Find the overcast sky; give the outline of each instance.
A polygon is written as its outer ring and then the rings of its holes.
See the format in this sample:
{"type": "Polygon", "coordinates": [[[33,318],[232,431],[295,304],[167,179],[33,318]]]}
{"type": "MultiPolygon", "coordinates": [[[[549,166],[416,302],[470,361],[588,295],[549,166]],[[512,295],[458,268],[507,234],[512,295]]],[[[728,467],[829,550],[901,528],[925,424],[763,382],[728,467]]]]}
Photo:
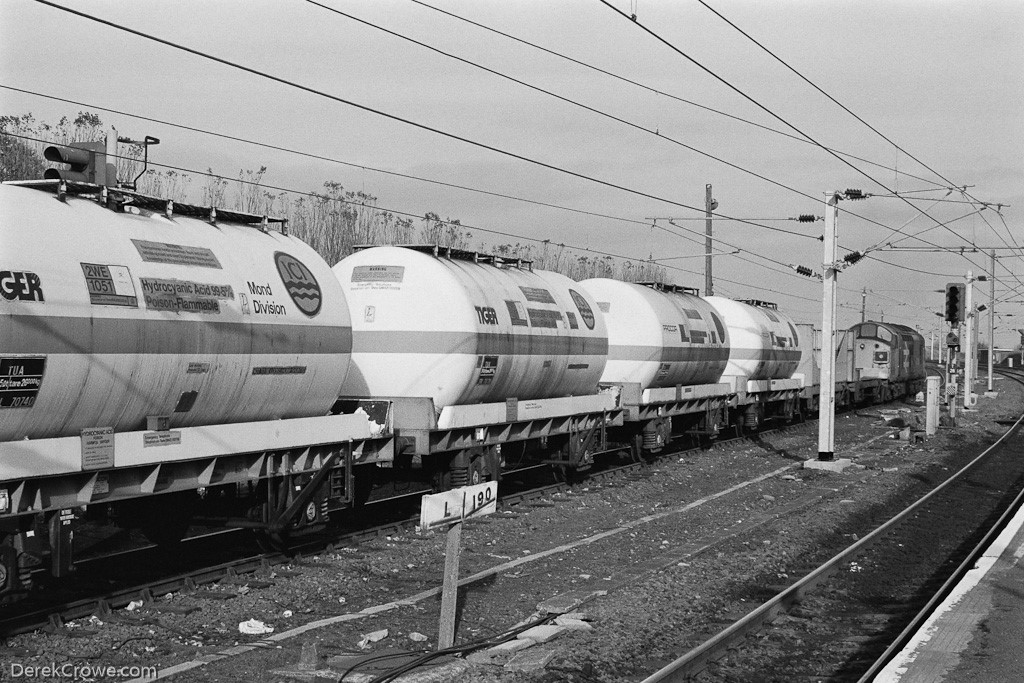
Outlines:
{"type": "MultiPolygon", "coordinates": [[[[590,108],[583,108],[302,0],[60,3],[380,112],[363,109],[113,29],[30,0],[0,0],[0,84],[316,154],[332,159],[564,207],[556,208],[412,180],[205,135],[0,88],[0,115],[31,113],[47,122],[88,109],[133,139],[152,134],[163,141],[150,154],[156,162],[236,176],[239,170],[267,166],[266,183],[311,192],[328,180],[375,195],[381,207],[422,216],[428,210],[482,229],[641,258],[702,255],[705,184],[712,183],[719,214],[760,224],[715,220],[716,247],[742,253],[715,258],[715,294],[774,301],[800,321],[821,323],[821,282],[796,275],[788,263],[822,270],[821,223],[768,220],[823,213],[825,192],[853,188],[884,195],[898,190],[914,204],[890,196],[840,204],[840,254],[899,241],[901,247],[999,247],[997,310],[1014,316],[997,319],[997,345],[1017,343],[1024,299],[1024,259],[1006,246],[1024,245],[1024,3],[1019,0],[759,1],[705,0],[716,10],[893,142],[859,122],[696,0],[565,0],[425,0],[435,7],[639,83],[647,89],[554,56],[409,0],[317,0],[324,5],[590,108]],[[948,184],[968,187],[971,198],[1010,206],[979,211],[948,184]],[[787,123],[825,146],[849,155],[849,165],[800,137],[787,123]],[[381,115],[387,114],[506,152],[490,150],[381,115]],[[680,228],[647,219],[675,217],[680,228]],[[720,110],[746,123],[679,100],[720,110]]],[[[868,288],[868,315],[936,330],[945,282],[988,271],[988,256],[882,250],[840,274],[840,326],[860,320],[861,290],[868,288]]],[[[674,282],[704,288],[702,257],[665,261],[674,282]]],[[[522,240],[475,230],[474,241],[495,244],[522,240]]],[[[980,284],[975,301],[988,304],[988,283],[980,284]]]]}

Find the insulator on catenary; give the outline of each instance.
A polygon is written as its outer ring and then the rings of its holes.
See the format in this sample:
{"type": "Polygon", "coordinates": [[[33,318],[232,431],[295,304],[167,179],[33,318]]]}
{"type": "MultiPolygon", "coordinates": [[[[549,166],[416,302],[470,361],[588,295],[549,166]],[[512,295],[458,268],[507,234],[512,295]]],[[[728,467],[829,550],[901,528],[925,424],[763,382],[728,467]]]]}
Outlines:
{"type": "Polygon", "coordinates": [[[851,265],[855,264],[864,257],[864,253],[857,251],[845,255],[843,258],[844,261],[851,265]]]}

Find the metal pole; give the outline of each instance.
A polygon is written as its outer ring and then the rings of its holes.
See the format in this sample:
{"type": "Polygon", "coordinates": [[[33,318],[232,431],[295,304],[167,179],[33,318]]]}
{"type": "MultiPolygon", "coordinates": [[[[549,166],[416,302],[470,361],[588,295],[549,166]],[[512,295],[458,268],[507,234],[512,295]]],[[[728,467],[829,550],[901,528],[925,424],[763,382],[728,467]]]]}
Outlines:
{"type": "Polygon", "coordinates": [[[977,373],[977,364],[974,346],[974,323],[976,315],[973,306],[973,273],[969,270],[966,276],[965,315],[965,322],[962,340],[962,348],[964,352],[964,395],[963,404],[965,409],[972,407],[972,397],[973,379],[977,373]]]}
{"type": "Polygon", "coordinates": [[[706,184],[706,238],[705,245],[706,249],[705,268],[705,290],[706,296],[713,296],[712,264],[712,211],[717,207],[712,197],[712,184],[706,184]]]}
{"type": "Polygon", "coordinates": [[[837,303],[836,270],[837,246],[837,226],[839,194],[833,191],[827,196],[825,211],[825,226],[823,244],[823,273],[822,340],[819,409],[818,461],[834,461],[835,379],[835,332],[837,303]]]}
{"type": "Polygon", "coordinates": [[[861,322],[866,322],[866,287],[862,289],[862,299],[861,318],[861,322]]]}
{"type": "Polygon", "coordinates": [[[989,275],[990,283],[989,338],[989,344],[987,368],[987,391],[993,392],[993,357],[995,349],[994,337],[995,303],[995,250],[990,251],[990,271],[989,275]]]}
{"type": "Polygon", "coordinates": [[[926,380],[926,435],[930,436],[937,433],[939,418],[939,405],[940,377],[936,376],[928,376],[926,380]]]}

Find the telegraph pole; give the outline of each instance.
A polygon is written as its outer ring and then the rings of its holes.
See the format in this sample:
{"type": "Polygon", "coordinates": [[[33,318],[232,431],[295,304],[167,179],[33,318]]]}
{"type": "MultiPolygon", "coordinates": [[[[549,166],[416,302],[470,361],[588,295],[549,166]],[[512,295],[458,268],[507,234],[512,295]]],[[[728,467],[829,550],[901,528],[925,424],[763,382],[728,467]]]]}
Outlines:
{"type": "Polygon", "coordinates": [[[835,445],[834,423],[835,415],[835,334],[837,303],[837,229],[839,193],[834,191],[827,196],[825,211],[825,226],[823,242],[823,290],[821,372],[820,379],[818,461],[834,461],[835,445]]]}
{"type": "Polygon", "coordinates": [[[706,208],[705,275],[705,296],[713,296],[712,259],[712,212],[717,208],[718,204],[712,197],[712,184],[706,184],[706,196],[705,200],[706,208]]]}
{"type": "Polygon", "coordinates": [[[861,322],[866,322],[866,286],[862,290],[862,299],[861,318],[861,322]]]}

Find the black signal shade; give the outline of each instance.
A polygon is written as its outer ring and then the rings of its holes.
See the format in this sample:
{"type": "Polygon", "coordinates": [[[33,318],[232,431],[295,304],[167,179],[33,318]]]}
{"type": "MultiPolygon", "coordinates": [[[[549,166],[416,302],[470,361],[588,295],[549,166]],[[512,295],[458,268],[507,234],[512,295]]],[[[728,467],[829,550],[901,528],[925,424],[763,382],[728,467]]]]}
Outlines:
{"type": "Polygon", "coordinates": [[[104,185],[114,184],[114,176],[110,173],[114,165],[106,163],[106,151],[104,141],[77,142],[67,146],[48,146],[44,151],[44,158],[49,161],[70,165],[68,170],[54,168],[48,169],[43,173],[45,179],[90,183],[104,185]]]}
{"type": "Polygon", "coordinates": [[[957,324],[963,320],[964,316],[966,301],[966,285],[962,283],[947,283],[945,293],[945,320],[954,324],[957,324]]]}

